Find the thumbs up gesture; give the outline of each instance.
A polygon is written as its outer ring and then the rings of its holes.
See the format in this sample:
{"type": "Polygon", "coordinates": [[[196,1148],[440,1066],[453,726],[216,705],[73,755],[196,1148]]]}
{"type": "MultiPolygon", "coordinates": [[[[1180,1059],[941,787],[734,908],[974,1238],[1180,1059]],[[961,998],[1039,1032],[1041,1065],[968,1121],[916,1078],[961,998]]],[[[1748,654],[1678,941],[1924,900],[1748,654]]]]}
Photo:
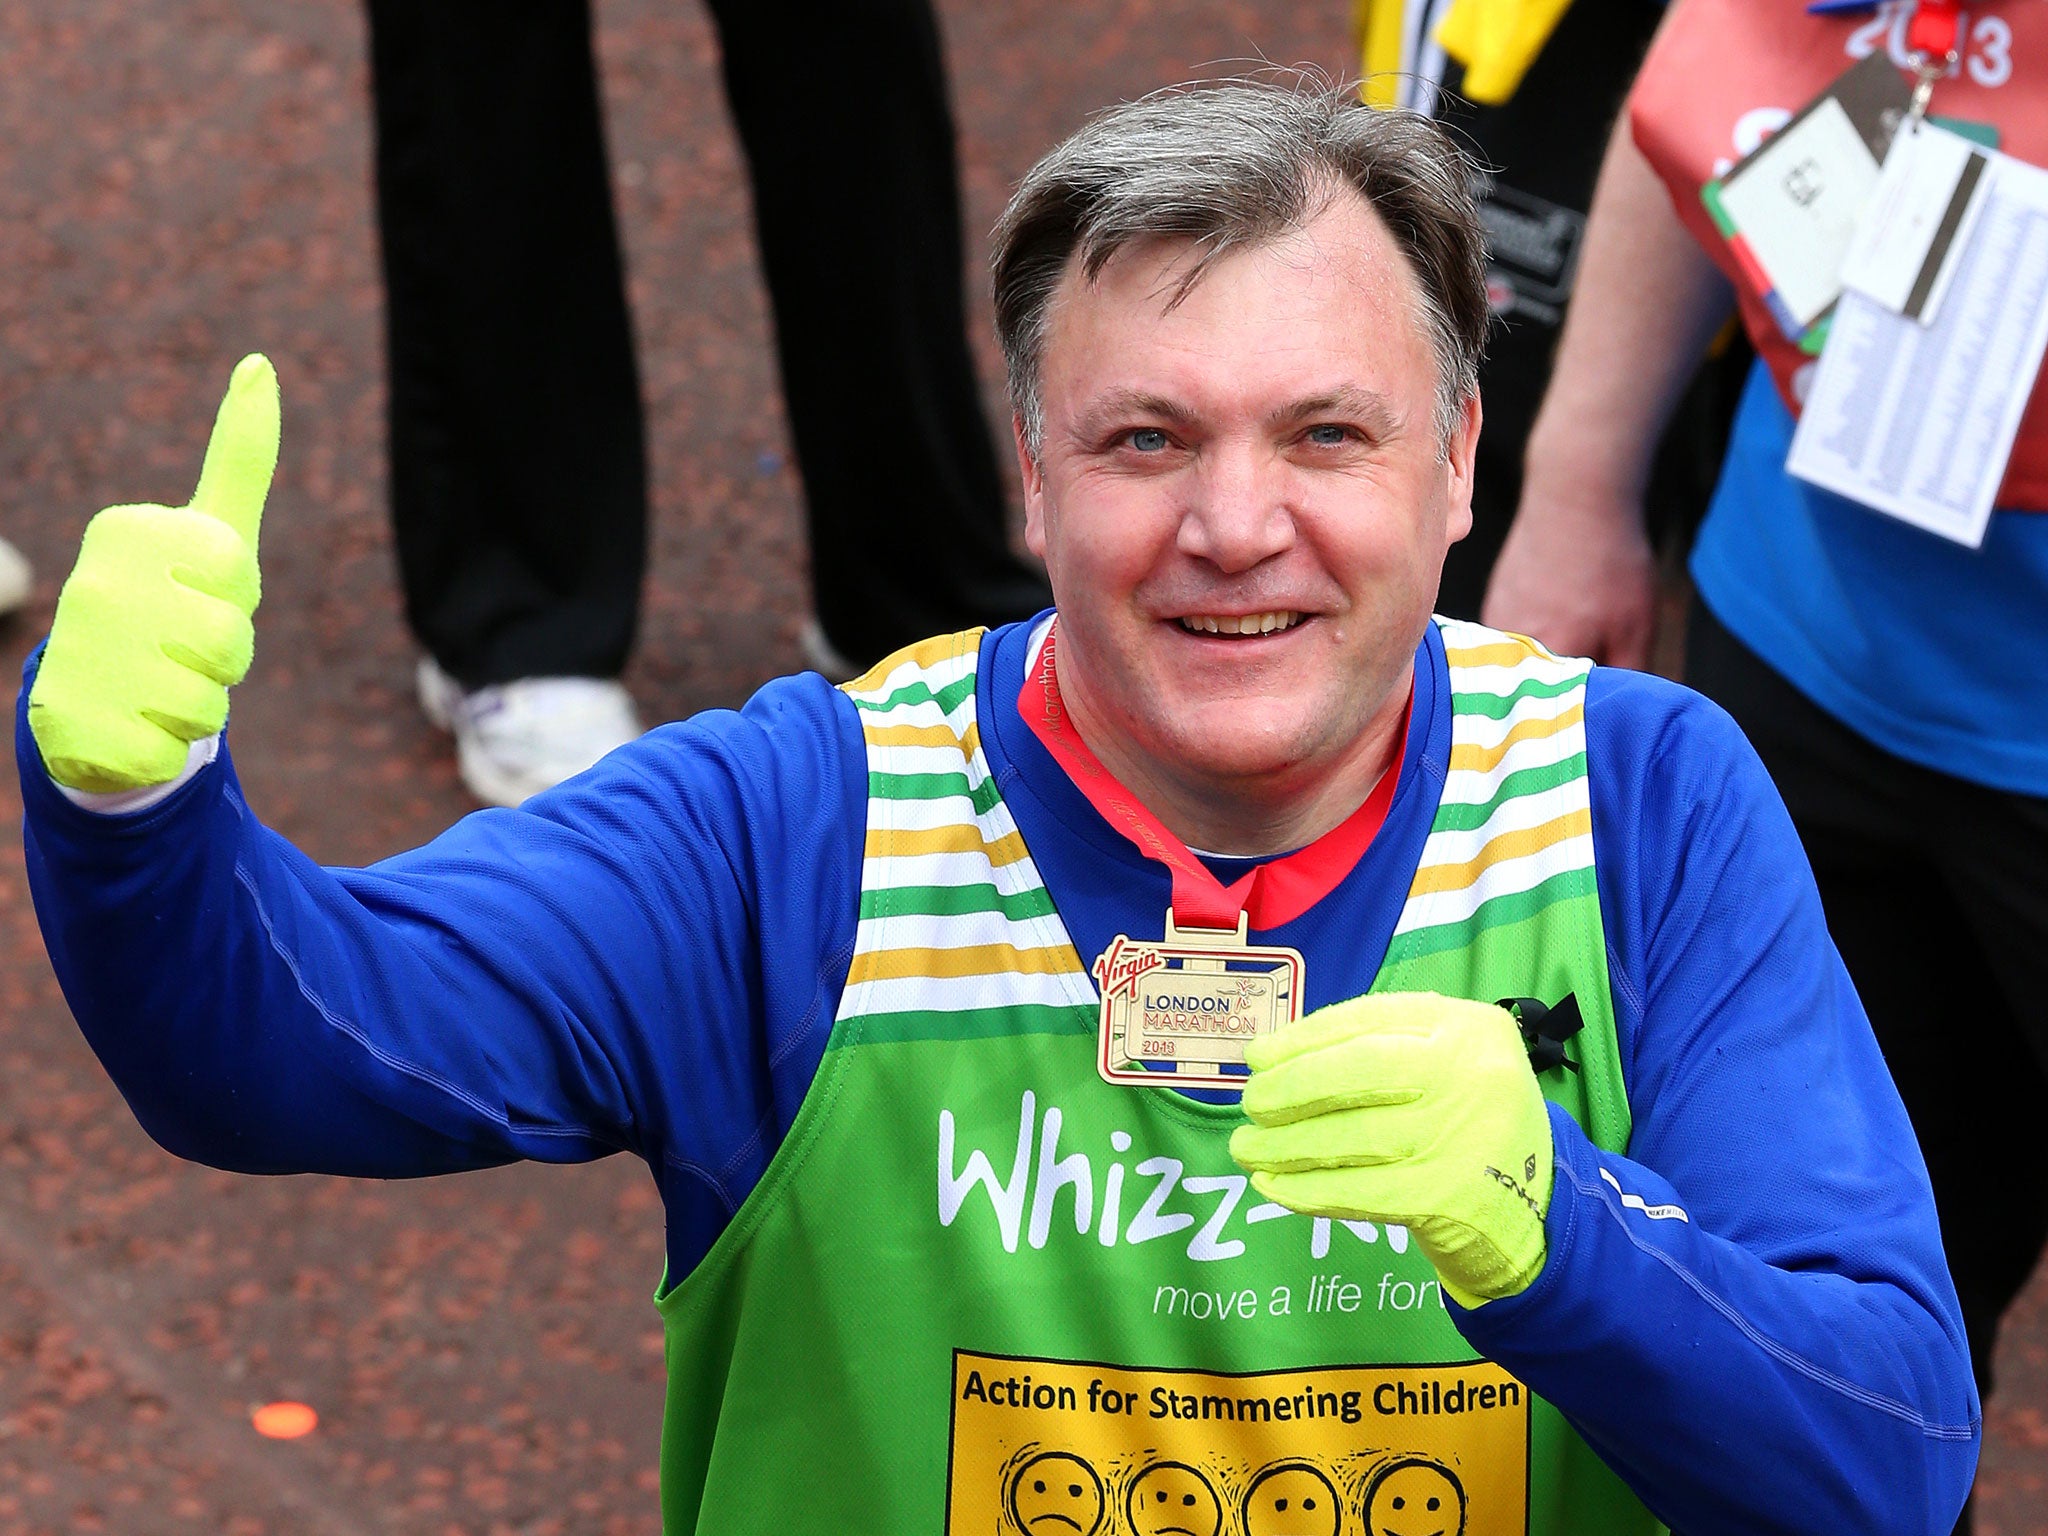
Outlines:
{"type": "Polygon", "coordinates": [[[267,358],[252,354],[235,368],[210,441],[197,488],[188,506],[125,505],[103,509],[88,525],[76,564],[60,595],[49,639],[29,700],[29,725],[48,771],[58,783],[91,793],[129,790],[170,781],[185,767],[189,743],[218,733],[226,720],[227,690],[245,676],[253,656],[253,614],[259,600],[258,526],[278,453],[280,415],[277,377],[267,358]]]}

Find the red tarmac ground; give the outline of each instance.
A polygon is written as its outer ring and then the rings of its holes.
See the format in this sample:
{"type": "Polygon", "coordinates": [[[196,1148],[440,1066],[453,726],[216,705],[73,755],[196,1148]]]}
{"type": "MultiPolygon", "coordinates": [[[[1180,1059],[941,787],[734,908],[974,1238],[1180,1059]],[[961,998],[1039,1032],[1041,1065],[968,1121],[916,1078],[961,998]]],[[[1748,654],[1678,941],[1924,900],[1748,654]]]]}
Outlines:
{"type": "MultiPolygon", "coordinates": [[[[15,839],[0,854],[0,1533],[225,1531],[233,1536],[498,1536],[654,1533],[662,1349],[650,1298],[661,1267],[661,1215],[651,1182],[629,1158],[573,1169],[523,1167],[417,1184],[236,1177],[172,1161],[141,1134],[72,1027],[36,936],[15,839]],[[259,1438],[251,1411],[281,1398],[312,1404],[319,1426],[299,1440],[259,1438]]],[[[226,0],[42,0],[0,12],[0,528],[37,562],[36,600],[0,637],[10,669],[42,633],[89,513],[114,501],[185,499],[227,371],[246,350],[268,351],[283,380],[285,447],[266,525],[257,665],[234,701],[238,764],[256,810],[320,859],[360,862],[421,842],[469,807],[444,745],[415,709],[384,513],[380,305],[370,211],[363,20],[356,6],[226,0]]],[[[603,0],[599,39],[649,416],[656,521],[644,638],[628,680],[653,718],[730,704],[798,661],[805,556],[736,146],[724,116],[708,22],[695,4],[603,0]]],[[[1094,0],[1081,6],[946,0],[973,256],[1013,178],[1088,110],[1235,58],[1346,65],[1342,0],[1094,0]]],[[[1987,1536],[2048,1536],[2048,1323],[2039,1286],[2008,1330],[2004,1389],[1989,1416],[1980,1529],[1987,1536]]]]}

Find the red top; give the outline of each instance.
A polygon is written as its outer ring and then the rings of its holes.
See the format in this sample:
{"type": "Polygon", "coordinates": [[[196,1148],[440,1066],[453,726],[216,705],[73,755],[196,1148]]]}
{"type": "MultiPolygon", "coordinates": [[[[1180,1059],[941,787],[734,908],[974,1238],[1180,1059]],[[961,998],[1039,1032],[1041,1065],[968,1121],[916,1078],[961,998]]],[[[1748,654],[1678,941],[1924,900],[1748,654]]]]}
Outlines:
{"type": "MultiPolygon", "coordinates": [[[[1930,114],[1994,124],[2002,151],[2035,164],[2048,164],[2048,7],[2014,0],[1992,0],[1962,8],[1950,1],[1885,0],[1871,14],[1808,15],[1795,0],[1678,0],[1644,62],[1628,102],[1634,140],[1668,189],[1682,222],[1736,285],[1746,328],[1790,409],[1800,408],[1794,375],[1814,360],[1785,338],[1757,295],[1750,291],[1698,194],[1702,186],[1727,170],[1854,63],[1882,47],[1905,73],[1916,43],[1938,60],[1948,49],[1934,46],[1949,36],[1959,56],[1954,72],[1935,82],[1930,114]]],[[[1995,504],[2007,508],[2048,510],[2048,400],[2036,382],[1995,504]]]]}

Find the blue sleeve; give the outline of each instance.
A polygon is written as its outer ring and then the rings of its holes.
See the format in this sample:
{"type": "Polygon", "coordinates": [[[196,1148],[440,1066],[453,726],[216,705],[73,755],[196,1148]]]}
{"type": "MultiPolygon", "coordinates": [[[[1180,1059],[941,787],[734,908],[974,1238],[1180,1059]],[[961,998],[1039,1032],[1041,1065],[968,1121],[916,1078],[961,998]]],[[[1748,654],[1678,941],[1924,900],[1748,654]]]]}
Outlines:
{"type": "Polygon", "coordinates": [[[1842,1531],[1946,1535],[1971,1484],[1979,1441],[1979,1409],[1924,1164],[1859,1002],[1833,946],[1797,835],[1761,765],[1729,717],[1701,697],[1650,677],[1601,669],[1592,674],[1586,713],[1595,846],[1633,1133],[1626,1157],[1597,1150],[1569,1118],[1553,1109],[1557,1164],[1545,1268],[1528,1292],[1455,1316],[1469,1340],[1559,1407],[1659,1517],[1686,1536],[1842,1531]]]}
{"type": "Polygon", "coordinates": [[[520,810],[474,813],[426,846],[361,870],[321,868],[259,822],[245,804],[226,754],[156,808],[110,817],[76,808],[51,785],[17,706],[27,872],[49,955],[80,1027],[145,1129],[171,1153],[233,1170],[404,1177],[531,1159],[569,1163],[630,1149],[650,1163],[668,1208],[670,1274],[686,1274],[758,1179],[800,1104],[834,1018],[856,926],[866,773],[853,706],[811,675],[769,685],[740,712],[716,711],[658,730],[520,810]]]}

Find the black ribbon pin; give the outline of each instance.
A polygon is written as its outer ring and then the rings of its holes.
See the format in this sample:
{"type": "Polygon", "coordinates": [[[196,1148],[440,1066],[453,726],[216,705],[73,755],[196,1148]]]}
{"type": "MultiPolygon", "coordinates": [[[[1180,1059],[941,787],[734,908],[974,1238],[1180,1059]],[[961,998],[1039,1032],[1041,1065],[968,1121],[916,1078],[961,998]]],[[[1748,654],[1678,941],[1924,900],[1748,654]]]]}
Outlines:
{"type": "Polygon", "coordinates": [[[1585,1026],[1575,993],[1568,993],[1557,1003],[1549,1006],[1534,998],[1503,998],[1496,1003],[1514,1017],[1527,1049],[1532,1070],[1538,1074],[1561,1067],[1577,1073],[1580,1067],[1566,1054],[1565,1043],[1585,1026]]]}

